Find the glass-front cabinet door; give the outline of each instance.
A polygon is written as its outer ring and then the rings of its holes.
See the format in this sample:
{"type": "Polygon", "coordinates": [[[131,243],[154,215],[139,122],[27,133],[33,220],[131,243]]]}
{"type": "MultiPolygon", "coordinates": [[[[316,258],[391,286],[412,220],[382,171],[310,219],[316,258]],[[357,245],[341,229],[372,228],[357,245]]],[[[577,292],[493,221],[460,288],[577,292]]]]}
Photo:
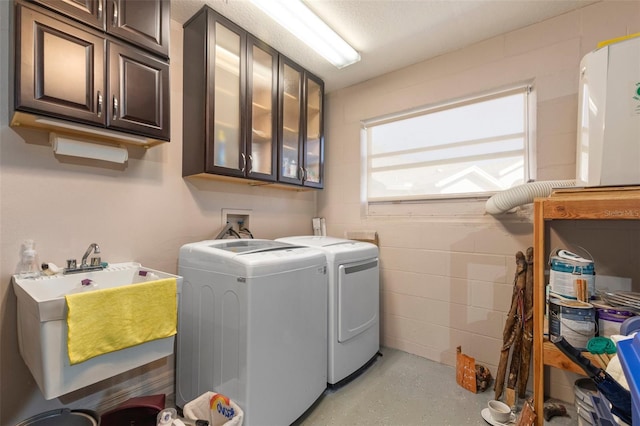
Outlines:
{"type": "Polygon", "coordinates": [[[209,70],[209,92],[214,99],[208,103],[213,106],[209,112],[213,124],[213,128],[209,138],[207,153],[207,168],[209,172],[238,176],[244,176],[245,162],[241,155],[244,151],[243,125],[242,112],[244,108],[245,86],[245,63],[246,33],[241,29],[230,22],[226,22],[220,17],[216,16],[212,23],[213,37],[210,37],[209,70]]]}
{"type": "Polygon", "coordinates": [[[324,84],[320,79],[210,8],[204,7],[184,25],[183,38],[183,166],[183,176],[216,175],[249,179],[252,186],[267,183],[283,183],[275,187],[301,186],[323,188],[324,158],[323,112],[324,84]]]}
{"type": "Polygon", "coordinates": [[[322,81],[285,57],[281,55],[280,62],[279,109],[280,113],[279,121],[278,172],[278,181],[288,183],[316,188],[323,188],[324,159],[323,109],[324,85],[322,81]]]}
{"type": "Polygon", "coordinates": [[[250,36],[248,40],[248,84],[247,88],[248,96],[248,122],[250,127],[247,131],[248,138],[247,149],[243,156],[248,177],[274,182],[277,178],[277,155],[275,142],[277,138],[277,99],[278,53],[269,46],[250,36]]]}
{"type": "Polygon", "coordinates": [[[323,96],[324,90],[322,81],[305,72],[306,96],[305,125],[304,154],[303,177],[303,185],[318,188],[323,188],[323,182],[324,150],[323,125],[323,96]]]}
{"type": "Polygon", "coordinates": [[[278,181],[296,184],[302,184],[301,161],[302,134],[303,90],[303,69],[281,56],[280,77],[280,115],[279,154],[278,181]]]}

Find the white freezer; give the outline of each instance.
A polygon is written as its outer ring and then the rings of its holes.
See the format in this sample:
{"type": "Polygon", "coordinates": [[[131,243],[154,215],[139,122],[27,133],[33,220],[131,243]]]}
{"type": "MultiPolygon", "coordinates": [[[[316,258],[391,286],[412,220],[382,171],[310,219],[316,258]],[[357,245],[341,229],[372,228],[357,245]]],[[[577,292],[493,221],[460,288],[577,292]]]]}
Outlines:
{"type": "Polygon", "coordinates": [[[635,37],[606,45],[585,55],[580,63],[580,72],[578,133],[576,155],[576,186],[601,186],[634,185],[640,184],[640,37],[635,37]]]}

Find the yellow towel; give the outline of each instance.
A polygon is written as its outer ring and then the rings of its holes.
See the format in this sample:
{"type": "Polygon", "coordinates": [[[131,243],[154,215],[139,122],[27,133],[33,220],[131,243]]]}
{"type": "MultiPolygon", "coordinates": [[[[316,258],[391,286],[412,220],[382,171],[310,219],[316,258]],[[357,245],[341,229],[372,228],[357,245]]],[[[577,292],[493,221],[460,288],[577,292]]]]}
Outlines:
{"type": "Polygon", "coordinates": [[[96,356],[133,346],[149,341],[169,337],[176,334],[177,315],[176,278],[163,279],[113,288],[84,292],[66,296],[68,335],[67,343],[70,365],[85,361],[96,356]]]}

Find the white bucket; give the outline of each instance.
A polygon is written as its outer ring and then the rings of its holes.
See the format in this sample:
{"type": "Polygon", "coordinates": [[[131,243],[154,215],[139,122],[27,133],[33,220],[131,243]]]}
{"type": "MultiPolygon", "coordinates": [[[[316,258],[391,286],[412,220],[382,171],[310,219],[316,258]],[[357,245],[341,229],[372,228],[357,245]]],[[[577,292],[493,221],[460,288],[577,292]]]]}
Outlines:
{"type": "Polygon", "coordinates": [[[550,264],[551,268],[549,282],[551,292],[561,295],[564,297],[586,301],[595,295],[595,272],[593,260],[587,259],[579,256],[566,250],[557,250],[555,255],[550,257],[550,264]]]}
{"type": "Polygon", "coordinates": [[[561,300],[551,295],[549,301],[549,335],[556,337],[564,337],[567,342],[578,349],[585,349],[589,340],[595,336],[596,332],[596,327],[595,308],[591,304],[583,302],[561,300]]]}
{"type": "Polygon", "coordinates": [[[591,397],[593,395],[597,395],[598,391],[596,386],[591,379],[584,378],[576,380],[574,385],[575,403],[576,411],[578,415],[578,426],[588,426],[592,425],[592,419],[591,412],[595,413],[596,411],[592,404],[591,397]]]}

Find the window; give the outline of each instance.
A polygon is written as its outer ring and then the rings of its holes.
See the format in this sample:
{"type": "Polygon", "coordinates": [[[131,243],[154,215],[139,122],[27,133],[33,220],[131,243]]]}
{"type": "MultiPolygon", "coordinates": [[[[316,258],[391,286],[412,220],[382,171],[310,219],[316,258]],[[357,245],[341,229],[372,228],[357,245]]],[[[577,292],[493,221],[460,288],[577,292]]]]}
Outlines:
{"type": "Polygon", "coordinates": [[[494,193],[528,181],[533,178],[533,157],[530,152],[533,144],[530,135],[533,125],[532,90],[528,84],[462,100],[412,110],[363,122],[362,136],[366,153],[365,192],[368,203],[395,201],[409,201],[452,198],[467,198],[488,197],[494,193]]]}

